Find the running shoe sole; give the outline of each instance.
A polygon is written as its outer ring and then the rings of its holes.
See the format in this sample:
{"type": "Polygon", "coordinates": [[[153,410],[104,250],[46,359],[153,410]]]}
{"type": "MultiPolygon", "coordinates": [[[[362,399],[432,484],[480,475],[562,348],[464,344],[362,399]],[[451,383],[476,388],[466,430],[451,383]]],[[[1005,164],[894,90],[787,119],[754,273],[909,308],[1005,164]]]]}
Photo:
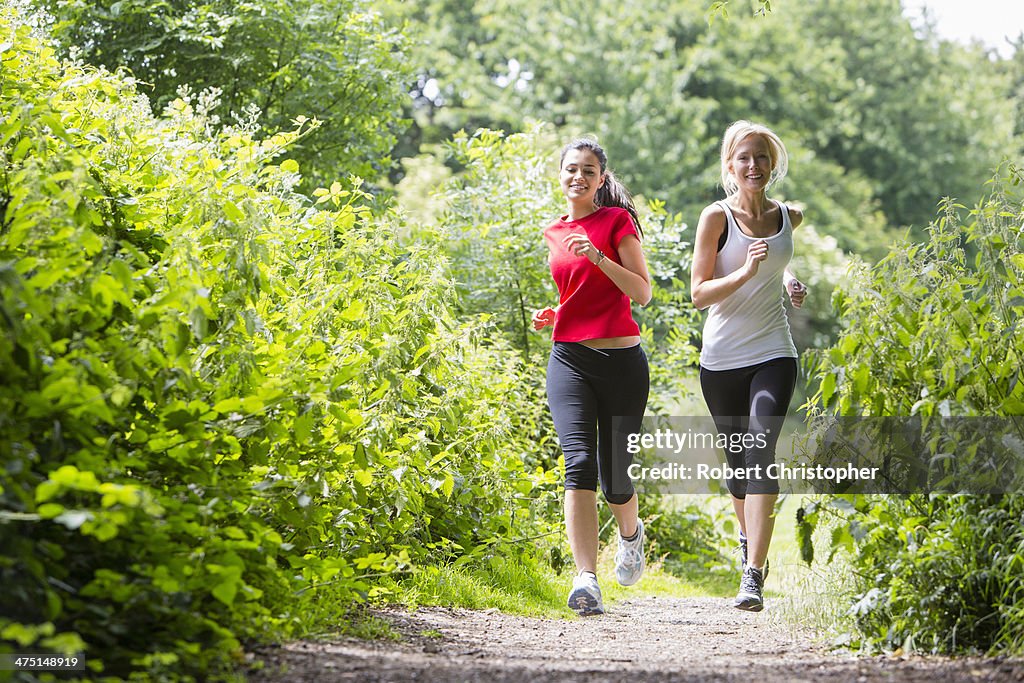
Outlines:
{"type": "Polygon", "coordinates": [[[586,616],[599,615],[605,613],[598,599],[582,587],[573,591],[568,598],[568,606],[575,611],[581,616],[586,616]]]}
{"type": "Polygon", "coordinates": [[[737,598],[733,604],[734,607],[743,611],[758,612],[762,611],[763,607],[763,600],[759,600],[755,598],[749,598],[739,599],[737,598]]]}

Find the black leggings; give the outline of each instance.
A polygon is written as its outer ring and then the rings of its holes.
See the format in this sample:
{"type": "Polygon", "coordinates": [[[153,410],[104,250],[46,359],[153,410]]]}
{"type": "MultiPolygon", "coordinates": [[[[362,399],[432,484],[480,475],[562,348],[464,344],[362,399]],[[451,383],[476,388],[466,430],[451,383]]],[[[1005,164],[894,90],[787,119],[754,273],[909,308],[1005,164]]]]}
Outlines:
{"type": "Polygon", "coordinates": [[[737,369],[714,371],[701,367],[700,372],[701,389],[719,434],[725,435],[727,444],[746,443],[746,448],[725,449],[728,465],[733,468],[752,468],[759,464],[761,477],[747,479],[734,477],[727,479],[728,489],[734,497],[742,499],[748,494],[777,494],[779,490],[778,481],[767,477],[766,467],[775,462],[776,446],[796,383],[797,363],[795,358],[784,357],[737,369]]]}
{"type": "Polygon", "coordinates": [[[596,491],[599,479],[604,497],[609,503],[620,504],[628,502],[635,492],[627,471],[633,459],[626,449],[628,434],[640,432],[649,391],[649,370],[646,356],[640,345],[621,349],[594,349],[578,343],[554,342],[547,370],[547,388],[548,402],[565,461],[565,488],[596,491]]]}

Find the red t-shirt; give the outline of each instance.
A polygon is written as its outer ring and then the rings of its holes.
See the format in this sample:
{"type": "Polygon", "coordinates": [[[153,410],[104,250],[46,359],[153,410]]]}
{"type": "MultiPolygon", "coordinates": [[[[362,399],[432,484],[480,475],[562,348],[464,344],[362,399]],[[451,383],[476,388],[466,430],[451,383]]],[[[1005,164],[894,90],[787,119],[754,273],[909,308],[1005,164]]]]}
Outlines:
{"type": "Polygon", "coordinates": [[[639,335],[639,327],[632,317],[629,297],[604,273],[584,256],[571,253],[562,239],[572,233],[586,234],[589,240],[610,259],[621,265],[618,249],[621,240],[628,235],[639,235],[631,216],[625,209],[614,207],[602,207],[580,220],[568,221],[565,215],[546,229],[544,234],[549,250],[549,262],[552,275],[559,292],[560,306],[554,320],[553,341],[576,342],[592,339],[639,335]]]}

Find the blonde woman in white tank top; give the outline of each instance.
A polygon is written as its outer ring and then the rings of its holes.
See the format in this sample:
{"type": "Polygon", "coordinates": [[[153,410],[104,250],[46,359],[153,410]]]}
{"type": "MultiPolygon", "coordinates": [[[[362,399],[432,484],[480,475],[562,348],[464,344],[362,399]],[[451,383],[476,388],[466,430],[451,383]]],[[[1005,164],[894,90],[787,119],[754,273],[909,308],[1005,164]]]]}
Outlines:
{"type": "Polygon", "coordinates": [[[801,211],[767,197],[767,188],[784,177],[789,163],[786,149],[779,137],[766,126],[739,120],[726,130],[721,149],[721,174],[727,197],[704,208],[698,223],[691,279],[691,299],[698,309],[710,309],[704,329],[701,363],[701,388],[719,433],[729,433],[728,443],[754,443],[752,447],[725,453],[730,467],[761,473],[761,478],[727,480],[740,528],[743,571],[734,607],[755,612],[763,609],[763,584],[768,568],[767,556],[774,524],[774,506],[778,493],[778,483],[766,477],[766,466],[774,462],[776,441],[795,386],[797,372],[796,353],[782,297],[787,293],[793,306],[800,308],[808,290],[787,268],[793,253],[793,232],[804,220],[801,211]],[[733,441],[733,435],[754,437],[733,441]]]}

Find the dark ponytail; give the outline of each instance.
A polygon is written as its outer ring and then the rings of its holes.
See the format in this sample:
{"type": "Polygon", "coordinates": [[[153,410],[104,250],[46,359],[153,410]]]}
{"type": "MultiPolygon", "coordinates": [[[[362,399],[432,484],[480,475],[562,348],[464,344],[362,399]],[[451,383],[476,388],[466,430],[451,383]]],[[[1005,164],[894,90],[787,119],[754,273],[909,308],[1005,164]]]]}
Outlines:
{"type": "Polygon", "coordinates": [[[607,167],[607,155],[597,141],[591,138],[577,138],[568,143],[562,150],[559,164],[560,168],[568,151],[583,149],[592,152],[598,159],[601,171],[605,178],[603,185],[598,188],[595,197],[595,205],[603,207],[616,207],[624,209],[628,212],[642,238],[643,234],[638,215],[630,192],[614,175],[607,167]]]}

